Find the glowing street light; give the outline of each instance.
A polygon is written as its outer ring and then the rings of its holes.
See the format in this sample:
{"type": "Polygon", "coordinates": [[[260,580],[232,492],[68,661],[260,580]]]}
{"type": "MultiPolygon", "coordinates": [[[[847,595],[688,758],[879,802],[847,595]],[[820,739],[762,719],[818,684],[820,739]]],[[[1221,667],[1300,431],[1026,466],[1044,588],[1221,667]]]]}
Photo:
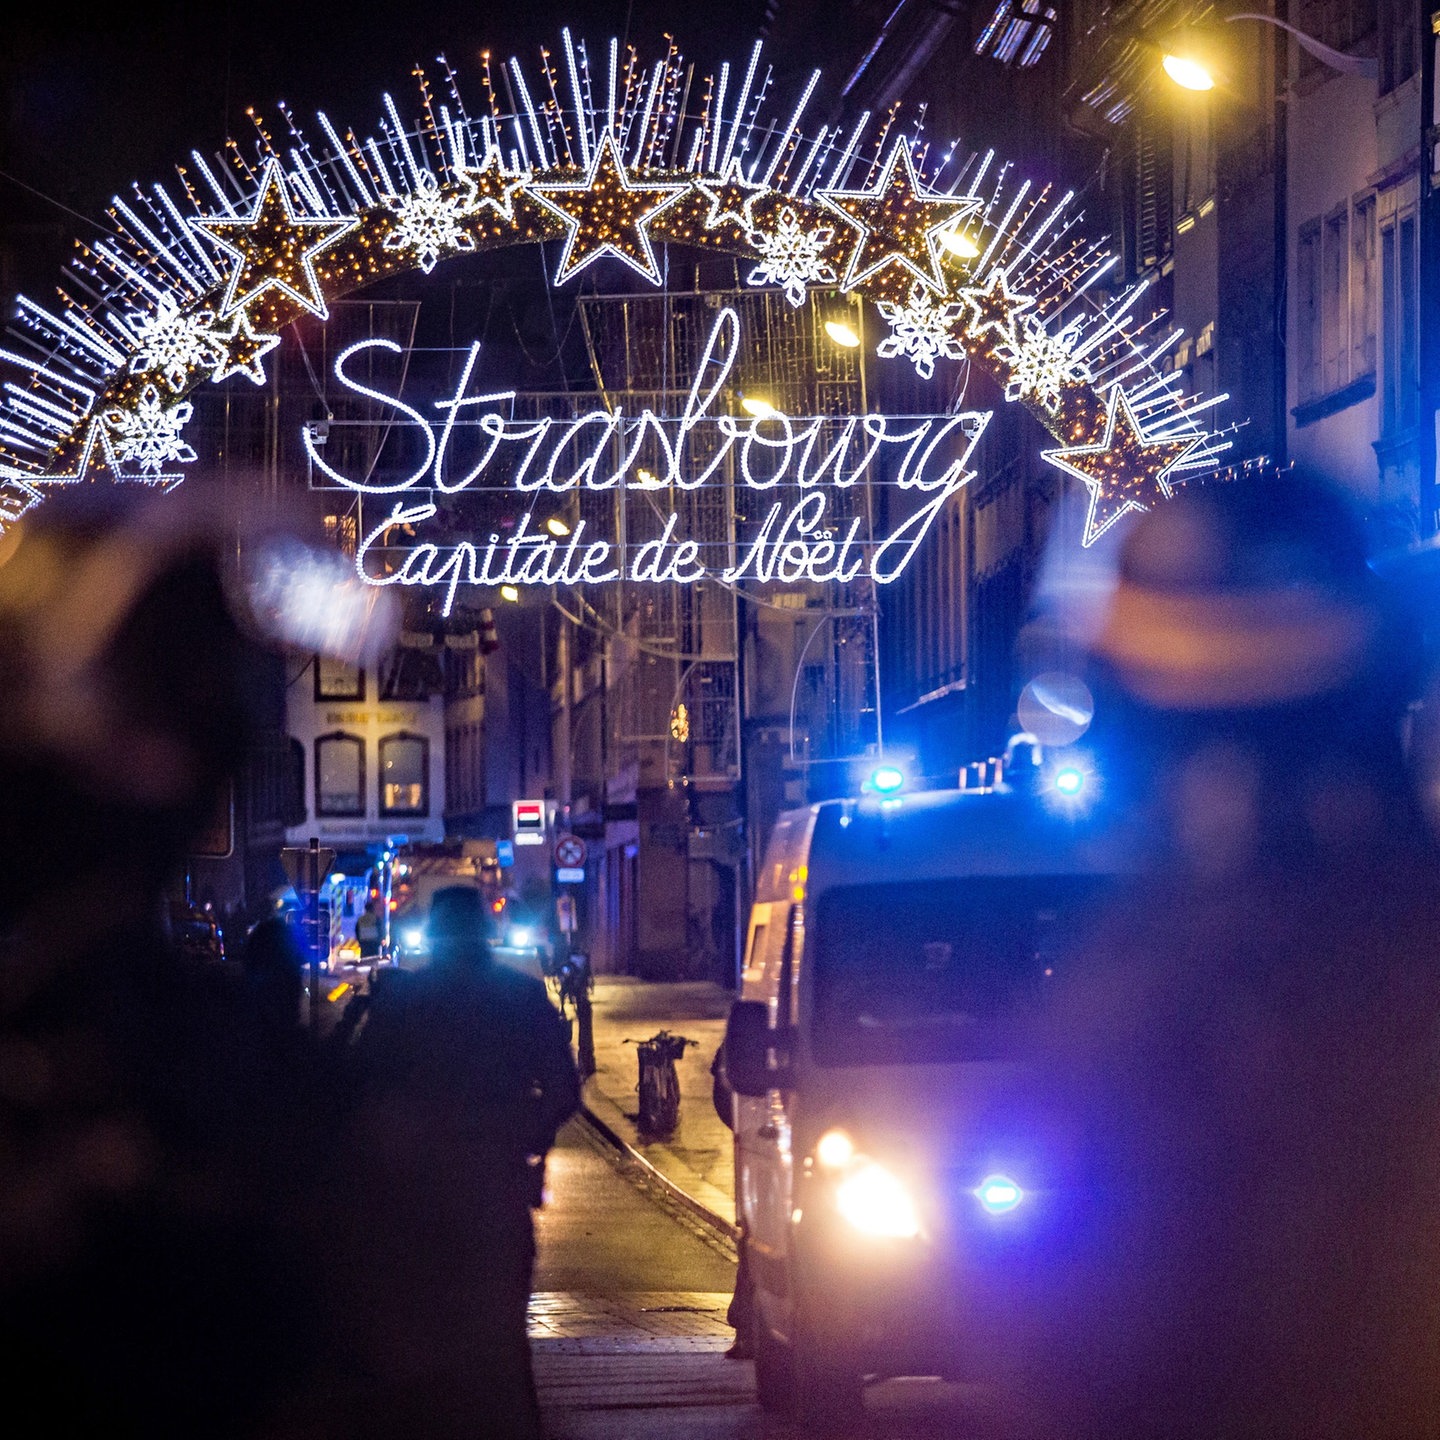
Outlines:
{"type": "Polygon", "coordinates": [[[511,584],[505,584],[500,587],[500,594],[501,598],[510,603],[517,603],[520,598],[520,593],[518,588],[511,584]]]}
{"type": "MultiPolygon", "coordinates": [[[[1162,67],[1171,80],[1186,89],[1197,92],[1210,91],[1225,80],[1225,54],[1228,44],[1225,34],[1216,25],[1187,26],[1167,37],[1162,46],[1162,67]]],[[[1373,79],[1378,76],[1378,60],[1372,56],[1350,55],[1325,44],[1313,36],[1274,16],[1249,11],[1223,17],[1223,24],[1254,21],[1283,31],[1295,40],[1297,45],[1332,70],[1373,79]]]]}
{"type": "Polygon", "coordinates": [[[970,259],[977,258],[981,251],[975,240],[964,230],[945,230],[937,236],[943,248],[951,254],[961,258],[970,259]]]}
{"type": "Polygon", "coordinates": [[[825,331],[836,344],[846,348],[857,348],[861,342],[858,334],[847,322],[837,319],[825,321],[825,331]]]}
{"type": "Polygon", "coordinates": [[[1162,65],[1166,73],[1175,83],[1188,90],[1199,92],[1208,91],[1214,88],[1215,80],[1209,69],[1198,59],[1187,54],[1166,53],[1162,59],[1162,65]]]}
{"type": "Polygon", "coordinates": [[[741,400],[741,408],[748,414],[757,419],[765,419],[773,417],[777,412],[775,407],[768,401],[759,396],[744,396],[741,400]]]}
{"type": "Polygon", "coordinates": [[[550,534],[557,537],[563,537],[570,534],[570,528],[564,520],[557,516],[552,516],[546,522],[546,527],[550,534]]]}

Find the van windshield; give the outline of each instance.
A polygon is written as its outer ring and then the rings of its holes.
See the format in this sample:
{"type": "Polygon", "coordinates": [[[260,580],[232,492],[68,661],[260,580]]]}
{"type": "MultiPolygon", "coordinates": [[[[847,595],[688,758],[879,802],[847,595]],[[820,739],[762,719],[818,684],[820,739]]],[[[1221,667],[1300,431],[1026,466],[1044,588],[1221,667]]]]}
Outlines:
{"type": "Polygon", "coordinates": [[[806,964],[812,968],[816,1000],[812,1046],[817,1061],[824,1065],[928,1063],[1004,1059],[1004,1023],[1043,1003],[1046,989],[1064,969],[1071,944],[1108,883],[1104,876],[1064,875],[1012,877],[1000,876],[836,888],[819,897],[813,934],[806,946],[806,964]]]}

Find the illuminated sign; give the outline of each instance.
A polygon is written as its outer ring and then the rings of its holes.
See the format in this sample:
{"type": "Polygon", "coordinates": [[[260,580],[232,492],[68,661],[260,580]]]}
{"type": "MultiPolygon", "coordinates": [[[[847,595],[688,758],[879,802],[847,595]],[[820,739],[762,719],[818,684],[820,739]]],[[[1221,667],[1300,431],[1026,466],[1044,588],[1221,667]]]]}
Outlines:
{"type": "Polygon", "coordinates": [[[861,574],[883,585],[898,579],[948,500],[974,476],[967,461],[992,412],[976,410],[937,416],[792,417],[772,408],[743,419],[713,412],[728,386],[741,339],[738,315],[727,306],[717,316],[679,416],[594,409],[565,420],[511,418],[514,390],[468,395],[480,348],[472,345],[454,394],[431,404],[440,413],[433,424],[418,407],[356,379],[346,368],[351,356],[370,350],[401,351],[388,339],[363,340],[342,352],[334,365],[338,381],[355,395],[393,407],[420,435],[423,460],[399,481],[347,475],[325,459],[307,427],[300,432],[313,465],[336,485],[374,496],[421,490],[447,495],[496,486],[537,497],[509,534],[443,543],[421,541],[406,548],[397,564],[389,531],[424,525],[439,513],[433,498],[400,498],[358,546],[355,566],[370,586],[420,586],[444,591],[442,613],[449,615],[460,587],[579,585],[618,581],[689,584],[709,578],[733,584],[850,582],[861,574]],[[774,495],[718,560],[683,529],[679,510],[660,511],[659,533],[638,542],[592,534],[584,518],[558,537],[535,517],[540,497],[616,490],[680,493],[725,484],[732,476],[745,491],[774,495]],[[868,509],[846,502],[852,486],[874,483],[881,466],[890,472],[900,514],[883,533],[867,533],[868,509]],[[458,425],[465,422],[466,439],[479,432],[478,453],[459,457],[458,425]],[[371,553],[383,548],[390,567],[382,570],[371,553]]]}
{"type": "Polygon", "coordinates": [[[512,827],[515,841],[522,844],[542,842],[545,828],[544,800],[517,800],[512,803],[512,827]]]}

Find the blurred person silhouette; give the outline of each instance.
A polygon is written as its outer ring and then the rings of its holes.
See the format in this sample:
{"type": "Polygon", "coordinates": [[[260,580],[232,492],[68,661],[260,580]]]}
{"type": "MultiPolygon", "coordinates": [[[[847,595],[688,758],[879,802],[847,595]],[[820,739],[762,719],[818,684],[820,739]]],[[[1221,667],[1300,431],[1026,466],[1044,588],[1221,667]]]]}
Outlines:
{"type": "Polygon", "coordinates": [[[312,1163],[329,1128],[327,1088],[302,1051],[270,1044],[265,1010],[219,969],[189,964],[166,940],[164,895],[223,783],[236,772],[255,722],[253,682],[263,643],[244,624],[227,579],[223,536],[173,498],[162,503],[87,489],[49,501],[0,538],[0,692],[7,696],[0,762],[6,821],[0,852],[0,1338],[7,1362],[7,1402],[35,1434],[143,1433],[156,1437],[259,1437],[281,1433],[291,1400],[307,1387],[319,1307],[304,1216],[319,1196],[312,1163]]]}
{"type": "Polygon", "coordinates": [[[1440,977],[1433,926],[1440,900],[1440,862],[1407,782],[1400,725],[1418,678],[1418,630],[1367,565],[1363,528],[1347,502],[1318,483],[1288,476],[1186,491],[1136,520],[1121,551],[1117,585],[1094,644],[1095,748],[1107,780],[1103,804],[1128,804],[1143,820],[1144,862],[1058,972],[1044,1012],[1017,1048],[1040,1076],[1054,1134],[1066,1136],[1068,1181],[1049,1198],[1059,1222],[1043,1251],[1011,1274],[1013,1311],[998,1363],[1017,1360],[1036,1435],[1078,1440],[1429,1440],[1440,1434],[1440,1235],[1433,1220],[1440,1187],[1440,977]]]}
{"type": "Polygon", "coordinates": [[[359,1398],[348,1435],[455,1437],[536,1440],[540,1432],[526,1324],[535,1252],[532,1213],[543,1201],[544,1161],[560,1126],[579,1108],[579,1084],[564,1027],[541,981],[491,959],[491,914],[477,887],[462,885],[436,891],[429,911],[430,962],[416,972],[382,971],[351,1051],[360,1106],[356,1123],[357,1187],[346,1209],[367,1219],[343,1308],[355,1317],[349,1374],[359,1398]]]}
{"type": "Polygon", "coordinates": [[[373,961],[380,956],[383,927],[379,909],[379,901],[374,897],[369,897],[355,923],[355,935],[362,961],[373,961]]]}
{"type": "Polygon", "coordinates": [[[305,954],[294,924],[282,915],[271,915],[260,921],[245,939],[242,966],[257,1011],[279,1037],[299,1037],[301,1023],[301,1003],[304,991],[305,954]]]}

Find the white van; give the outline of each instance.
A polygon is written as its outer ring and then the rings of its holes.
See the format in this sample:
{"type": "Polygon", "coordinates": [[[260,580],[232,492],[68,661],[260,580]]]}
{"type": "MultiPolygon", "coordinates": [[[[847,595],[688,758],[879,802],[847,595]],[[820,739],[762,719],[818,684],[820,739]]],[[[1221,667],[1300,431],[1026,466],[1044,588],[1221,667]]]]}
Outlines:
{"type": "Polygon", "coordinates": [[[1002,789],[822,803],[781,816],[769,845],[750,921],[742,993],[731,1014],[725,1045],[728,1078],[735,1093],[736,1188],[754,1299],[757,1391],[762,1404],[818,1426],[856,1415],[865,1380],[917,1374],[980,1382],[976,1327],[992,1323],[984,1297],[1056,1218],[1055,1156],[1023,1114],[1019,1072],[1004,1050],[1004,1022],[1039,1004],[1063,960],[1064,937],[1127,868],[1128,843],[1099,814],[1002,789]]]}

